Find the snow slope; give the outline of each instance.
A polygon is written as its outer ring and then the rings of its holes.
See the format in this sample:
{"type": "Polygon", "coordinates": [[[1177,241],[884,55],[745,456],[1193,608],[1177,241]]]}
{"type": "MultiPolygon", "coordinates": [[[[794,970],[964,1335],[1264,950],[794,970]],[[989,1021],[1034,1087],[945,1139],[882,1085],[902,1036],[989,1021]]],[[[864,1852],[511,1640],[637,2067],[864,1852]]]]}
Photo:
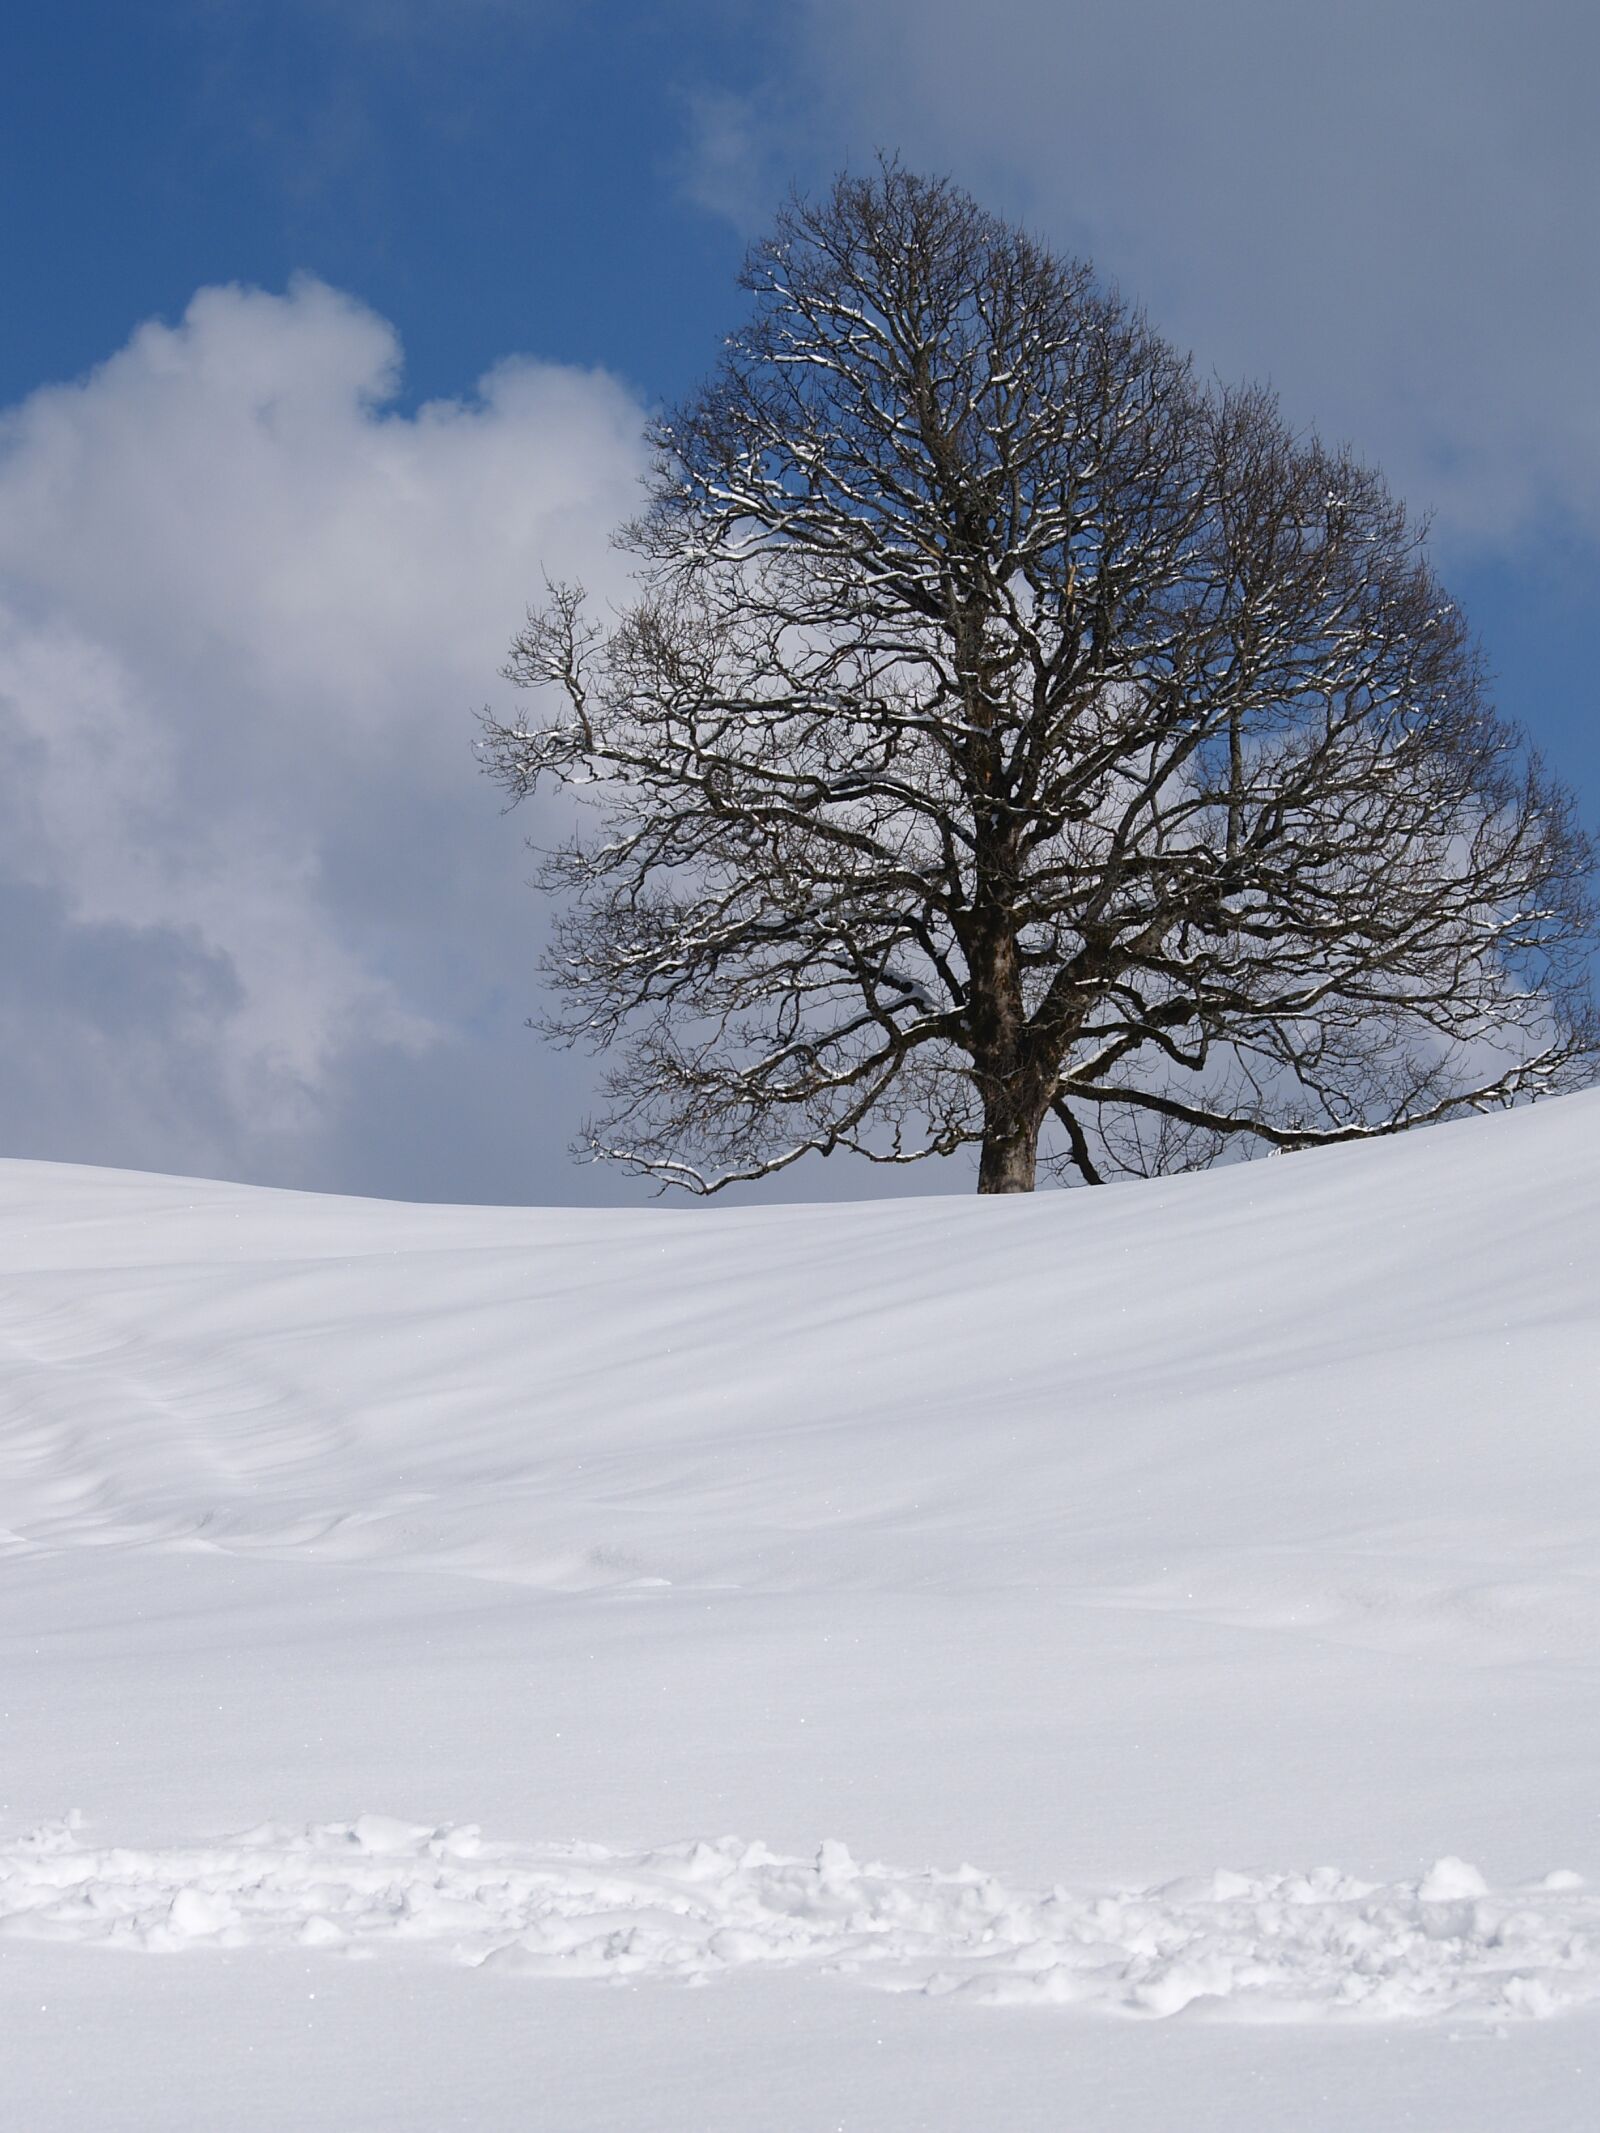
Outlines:
{"type": "Polygon", "coordinates": [[[0,1172],[0,2069],[29,2127],[1058,2127],[1588,2127],[1600,2020],[1600,1096],[1389,1142],[1091,1195],[624,1213],[392,1206],[15,1162],[0,1172]]]}

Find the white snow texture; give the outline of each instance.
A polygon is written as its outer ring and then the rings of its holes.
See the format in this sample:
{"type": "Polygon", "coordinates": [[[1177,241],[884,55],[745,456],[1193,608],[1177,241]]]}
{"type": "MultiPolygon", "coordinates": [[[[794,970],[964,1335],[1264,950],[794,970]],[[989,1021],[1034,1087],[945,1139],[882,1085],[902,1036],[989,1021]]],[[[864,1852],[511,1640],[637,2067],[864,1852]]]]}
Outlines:
{"type": "Polygon", "coordinates": [[[165,1953],[205,1944],[226,1948],[302,1946],[360,1956],[421,1946],[466,1964],[499,1963],[537,1977],[615,1981],[654,1976],[697,1986],[744,1964],[823,1968],[897,1990],[963,1995],[994,2006],[1086,2004],[1125,2014],[1164,2017],[1198,2006],[1255,2020],[1539,2017],[1600,1998],[1600,1906],[1570,1871],[1556,1870],[1535,1887],[1491,1893],[1476,1868],[1447,1856],[1417,1883],[1376,1887],[1324,1867],[1305,1874],[1217,1872],[1203,1879],[1108,1895],[1016,1891],[974,1868],[915,1872],[855,1862],[843,1842],[825,1841],[809,1863],[733,1837],[626,1856],[579,1843],[524,1850],[485,1841],[476,1827],[430,1829],[372,1814],[295,1833],[268,1825],[207,1848],[163,1851],[82,1846],[69,1819],[0,1850],[0,1933],[165,1953]]]}
{"type": "Polygon", "coordinates": [[[406,1206],[23,1162],[0,1163],[0,2095],[27,2133],[444,2133],[973,2133],[1102,2125],[1121,2133],[1589,2133],[1600,2006],[1600,1093],[1394,1140],[1096,1193],[629,1211],[406,1206]]]}

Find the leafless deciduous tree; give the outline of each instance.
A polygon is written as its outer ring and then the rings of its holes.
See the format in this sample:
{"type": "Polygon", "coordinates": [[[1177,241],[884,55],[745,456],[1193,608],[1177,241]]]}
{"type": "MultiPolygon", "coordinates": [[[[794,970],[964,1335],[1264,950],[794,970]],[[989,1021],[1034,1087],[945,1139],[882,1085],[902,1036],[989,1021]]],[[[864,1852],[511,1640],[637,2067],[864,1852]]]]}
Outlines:
{"type": "Polygon", "coordinates": [[[652,496],[622,541],[638,555],[638,602],[604,627],[560,584],[515,640],[507,677],[543,693],[543,718],[485,724],[485,763],[514,798],[554,779],[595,804],[594,830],[543,856],[567,912],[549,967],[558,1004],[549,1029],[611,1050],[610,1111],[585,1137],[591,1152],[700,1192],[842,1147],[896,1163],[976,1145],[981,1191],[1031,1190],[1040,1164],[1087,1180],[1204,1164],[1230,1148],[1292,1148],[1382,1133],[1589,1080],[1597,1035],[1585,983],[1589,856],[1569,804],[1490,708],[1473,640],[1426,564],[1421,535],[1373,471],[1288,430],[1268,393],[1210,388],[1084,265],[1059,259],[952,188],[890,166],[788,211],[745,270],[754,314],[699,397],[660,427],[652,496]]]}

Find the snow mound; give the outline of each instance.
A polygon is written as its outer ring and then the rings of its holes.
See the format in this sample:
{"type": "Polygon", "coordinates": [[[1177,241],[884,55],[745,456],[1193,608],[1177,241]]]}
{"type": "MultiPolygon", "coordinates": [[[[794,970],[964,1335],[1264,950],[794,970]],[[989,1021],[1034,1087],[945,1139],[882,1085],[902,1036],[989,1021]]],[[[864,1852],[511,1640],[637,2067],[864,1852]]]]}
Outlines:
{"type": "Polygon", "coordinates": [[[105,1547],[460,1575],[546,1593],[657,1601],[672,1593],[1055,1592],[1077,1607],[1478,1662],[1585,1661],[1600,1640],[1600,1520],[1594,1513],[1595,1268],[1600,1245],[1600,1094],[1397,1140],[1097,1193],[759,1208],[600,1210],[411,1207],[0,1162],[0,1563],[105,1547]]]}
{"type": "Polygon", "coordinates": [[[39,2133],[114,2128],[521,2133],[532,2115],[569,2133],[810,2133],[827,2124],[891,2133],[1056,2133],[1064,2124],[1260,2133],[1589,2127],[1600,1978],[1595,1744],[1600,1742],[1600,1091],[1419,1135],[1091,1194],[641,1210],[412,1207],[0,1161],[0,2007],[6,2121],[39,2133]],[[671,1834],[733,1828],[768,1838],[656,1848],[671,1834]],[[419,1818],[325,1819],[364,1803],[412,1804],[419,1818]]]}
{"type": "Polygon", "coordinates": [[[1146,2018],[1194,2012],[1255,2021],[1541,2018],[1600,1999],[1600,1903],[1573,1873],[1557,1870],[1535,1886],[1495,1891],[1461,1859],[1441,1859],[1419,1881],[1372,1885],[1326,1867],[1307,1872],[1228,1872],[1115,1894],[1017,1890],[968,1865],[949,1872],[860,1864],[834,1839],[804,1861],[731,1836],[629,1855],[579,1843],[520,1848],[486,1841],[474,1826],[429,1828],[369,1815],[294,1831],[271,1824],[209,1846],[163,1850],[86,1847],[73,1817],[0,1849],[0,1934],[161,1953],[197,1948],[317,1948],[359,1957],[410,1950],[552,1978],[700,1983],[759,1964],[851,1975],[888,1989],[1002,2005],[1075,2006],[1146,2018]]]}

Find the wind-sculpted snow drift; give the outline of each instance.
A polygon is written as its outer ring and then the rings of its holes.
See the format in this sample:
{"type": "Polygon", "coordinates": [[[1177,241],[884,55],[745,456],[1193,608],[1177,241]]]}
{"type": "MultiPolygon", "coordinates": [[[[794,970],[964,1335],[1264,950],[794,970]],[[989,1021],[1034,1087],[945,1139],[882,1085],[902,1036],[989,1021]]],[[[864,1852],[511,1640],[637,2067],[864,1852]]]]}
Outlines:
{"type": "Polygon", "coordinates": [[[1224,1872],[1152,1889],[1097,1895],[1016,1891],[974,1868],[915,1872],[855,1862],[845,1844],[829,1840],[806,1862],[733,1837],[631,1855],[579,1843],[524,1849],[488,1842],[475,1827],[429,1829],[370,1815],[295,1832],[269,1825],[204,1848],[153,1851],[83,1846],[70,1821],[47,1826],[0,1852],[0,1933],[163,1953],[193,1948],[312,1947],[358,1957],[420,1948],[472,1966],[493,1962],[537,1977],[615,1981],[656,1977],[696,1985],[753,1964],[822,1970],[932,1997],[958,1994],[993,2005],[1079,2005],[1158,2018],[1196,2007],[1251,2020],[1539,2017],[1600,1999],[1600,1906],[1575,1874],[1557,1869],[1531,1888],[1491,1891],[1475,1867],[1444,1857],[1420,1881],[1380,1887],[1323,1867],[1306,1874],[1224,1872]]]}
{"type": "Polygon", "coordinates": [[[1095,1193],[625,1211],[400,1206],[19,1162],[0,1165],[0,2092],[28,2133],[231,2131],[554,2133],[1059,2133],[1064,2124],[1185,2133],[1588,2133],[1600,1984],[1600,1094],[1368,1145],[1095,1193]],[[86,1959],[95,1947],[193,1951],[184,1963],[86,1959]],[[625,1989],[557,1993],[541,1980],[588,1977],[625,1989]],[[768,1845],[680,1838],[759,1830],[768,1845]]]}

